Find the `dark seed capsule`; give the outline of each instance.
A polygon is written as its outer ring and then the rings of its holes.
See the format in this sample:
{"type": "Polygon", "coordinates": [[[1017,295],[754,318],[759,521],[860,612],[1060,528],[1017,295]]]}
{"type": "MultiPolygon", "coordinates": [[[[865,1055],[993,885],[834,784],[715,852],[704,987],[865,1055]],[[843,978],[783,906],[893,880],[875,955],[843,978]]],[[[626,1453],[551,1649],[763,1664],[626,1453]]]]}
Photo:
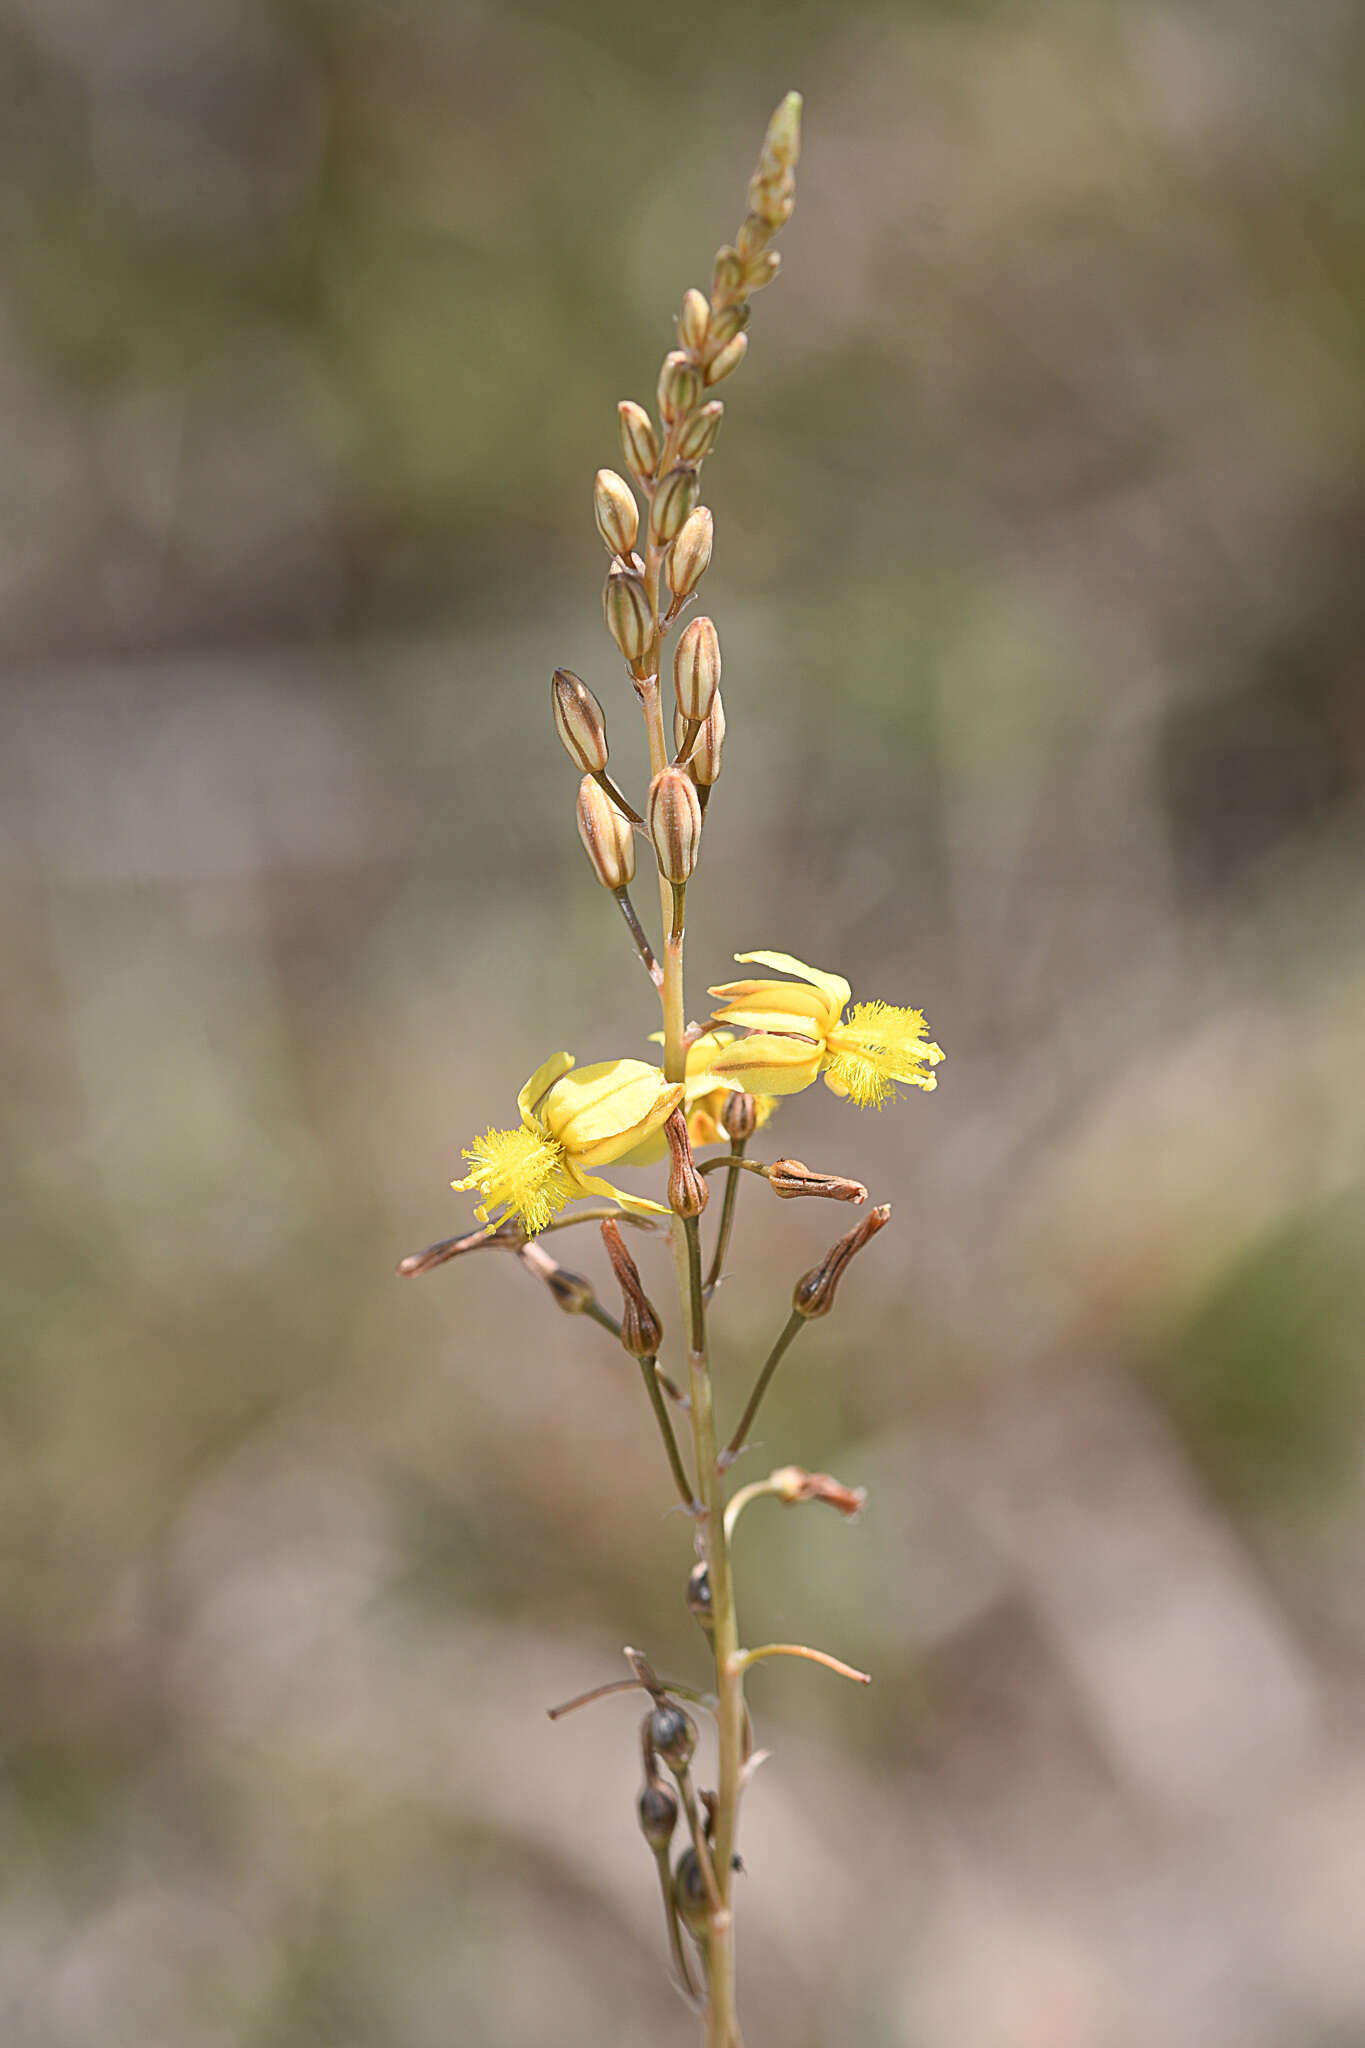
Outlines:
{"type": "Polygon", "coordinates": [[[647,1842],[656,1850],[666,1849],[670,1843],[676,1827],[678,1816],[678,1803],[673,1794],[662,1784],[647,1784],[640,1794],[637,1809],[640,1828],[647,1842]]]}
{"type": "Polygon", "coordinates": [[[696,1747],[697,1731],[695,1724],[683,1710],[669,1703],[661,1703],[655,1707],[650,1717],[649,1736],[653,1748],[666,1764],[675,1769],[682,1769],[687,1765],[696,1747]]]}

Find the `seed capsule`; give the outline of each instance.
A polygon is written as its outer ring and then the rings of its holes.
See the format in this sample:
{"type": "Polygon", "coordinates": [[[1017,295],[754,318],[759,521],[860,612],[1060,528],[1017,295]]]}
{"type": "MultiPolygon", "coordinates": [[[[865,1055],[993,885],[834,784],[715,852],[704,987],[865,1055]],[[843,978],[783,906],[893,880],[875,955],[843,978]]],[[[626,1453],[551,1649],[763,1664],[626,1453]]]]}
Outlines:
{"type": "Polygon", "coordinates": [[[696,505],[699,492],[699,480],[695,468],[687,465],[679,465],[668,472],[656,488],[651,510],[651,527],[656,540],[671,541],[679,532],[696,505]]]}
{"type": "Polygon", "coordinates": [[[838,1241],[818,1264],[799,1280],[793,1294],[793,1309],[808,1320],[828,1314],[833,1305],[838,1282],[851,1259],[890,1219],[890,1205],[879,1205],[857,1226],[838,1241]]]}
{"type": "Polygon", "coordinates": [[[668,562],[668,580],[675,600],[680,601],[695,589],[710,563],[714,536],[713,516],[708,507],[698,505],[684,523],[673,543],[668,562]]]}
{"type": "Polygon", "coordinates": [[[595,1291],[589,1280],[557,1264],[554,1269],[544,1274],[546,1284],[557,1305],[567,1314],[583,1314],[596,1303],[595,1291]]]}
{"type": "Polygon", "coordinates": [[[690,776],[681,769],[670,767],[661,771],[651,782],[646,817],[660,872],[668,882],[678,884],[685,882],[695,870],[701,839],[702,819],[695,787],[690,776]]]}
{"type": "Polygon", "coordinates": [[[685,1218],[697,1217],[705,1208],[709,1198],[706,1182],[696,1169],[687,1132],[685,1116],[680,1109],[671,1114],[663,1128],[670,1155],[670,1167],[667,1185],[668,1204],[675,1214],[685,1218]]]}
{"type": "Polygon", "coordinates": [[[784,1159],[775,1162],[766,1175],[769,1185],[776,1194],[784,1198],[811,1196],[847,1201],[860,1205],[866,1201],[868,1191],[865,1185],[851,1178],[811,1170],[801,1160],[784,1159]]]}
{"type": "Polygon", "coordinates": [[[710,1916],[704,1878],[694,1848],[689,1847],[684,1851],[677,1864],[674,1877],[674,1902],[680,1919],[694,1937],[704,1941],[708,1931],[710,1916]]]}
{"type": "Polygon", "coordinates": [[[649,650],[654,634],[654,617],[648,594],[642,577],[635,570],[626,568],[618,562],[609,571],[604,590],[604,615],[608,629],[627,662],[633,665],[639,663],[649,650]]]}
{"type": "Polygon", "coordinates": [[[714,385],[733,372],[741,363],[747,350],[747,335],[742,332],[735,335],[719,352],[709,365],[706,374],[707,385],[714,385]]]}
{"type": "Polygon", "coordinates": [[[685,717],[700,722],[708,717],[721,677],[721,658],[717,633],[712,619],[702,616],[693,619],[680,636],[674,653],[674,680],[678,707],[685,717]]]}
{"type": "Polygon", "coordinates": [[[639,1796],[637,1811],[640,1828],[648,1844],[658,1852],[668,1848],[676,1828],[678,1816],[678,1801],[663,1783],[654,1783],[645,1785],[639,1796]]]}
{"type": "Polygon", "coordinates": [[[585,775],[580,785],[577,801],[577,819],[579,834],[597,879],[604,887],[617,891],[627,888],[636,870],[634,836],[631,825],[593,776],[585,775]]]}
{"type": "Polygon", "coordinates": [[[552,681],[552,706],[556,727],[565,749],[582,772],[592,773],[604,770],[609,760],[605,720],[600,704],[586,684],[571,671],[556,668],[552,681]]]}
{"type": "Polygon", "coordinates": [[[652,478],[657,469],[659,458],[658,440],[652,421],[643,407],[631,400],[623,400],[617,405],[623,453],[628,467],[640,478],[652,478]]]}
{"type": "Polygon", "coordinates": [[[697,1736],[696,1725],[682,1709],[669,1702],[661,1702],[654,1707],[649,1722],[648,1734],[650,1746],[671,1769],[681,1770],[687,1766],[696,1748],[697,1736]]]}
{"type": "Polygon", "coordinates": [[[710,310],[709,303],[702,291],[690,287],[684,295],[678,321],[679,340],[683,349],[693,353],[699,352],[706,340],[710,310]]]}
{"type": "Polygon", "coordinates": [[[713,400],[688,417],[680,426],[675,444],[680,460],[690,463],[701,462],[714,446],[724,409],[722,401],[713,400]]]}
{"type": "Polygon", "coordinates": [[[628,484],[614,471],[604,468],[597,472],[594,488],[594,514],[598,530],[609,552],[615,556],[629,557],[634,548],[639,528],[639,512],[635,498],[628,484]]]}
{"type": "Polygon", "coordinates": [[[645,1293],[639,1272],[625,1245],[619,1225],[609,1217],[601,1222],[601,1235],[622,1293],[621,1341],[625,1350],[636,1358],[656,1358],[662,1341],[662,1326],[657,1313],[645,1293]]]}
{"type": "Polygon", "coordinates": [[[744,1143],[753,1136],[757,1128],[757,1104],[753,1095],[745,1091],[739,1090],[728,1093],[721,1111],[720,1121],[728,1136],[736,1143],[744,1143]]]}
{"type": "Polygon", "coordinates": [[[702,379],[699,371],[683,351],[672,351],[665,357],[659,376],[657,395],[661,418],[669,425],[694,409],[700,402],[702,395],[702,379]]]}

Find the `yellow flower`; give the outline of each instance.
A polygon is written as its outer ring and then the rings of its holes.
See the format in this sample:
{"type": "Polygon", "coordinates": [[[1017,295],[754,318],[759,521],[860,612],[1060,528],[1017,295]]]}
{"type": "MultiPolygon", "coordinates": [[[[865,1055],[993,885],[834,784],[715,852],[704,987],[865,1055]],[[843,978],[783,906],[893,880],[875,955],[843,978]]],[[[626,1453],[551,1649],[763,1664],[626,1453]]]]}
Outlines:
{"type": "Polygon", "coordinates": [[[590,1170],[619,1160],[658,1130],[683,1098],[683,1085],[667,1083],[660,1069],[629,1058],[594,1064],[571,1075],[574,1057],[563,1051],[551,1057],[530,1078],[518,1096],[520,1126],[506,1131],[491,1128],[461,1153],[472,1172],[451,1184],[458,1191],[478,1190],[484,1198],[475,1213],[491,1233],[508,1215],[517,1219],[531,1236],[537,1234],[568,1201],[585,1194],[607,1195],[635,1213],[667,1214],[661,1205],[620,1190],[590,1170]]]}
{"type": "MultiPolygon", "coordinates": [[[[720,1120],[726,1097],[744,1087],[745,1083],[718,1080],[713,1063],[717,1053],[734,1042],[735,1033],[709,1030],[687,1049],[684,1098],[688,1135],[693,1148],[730,1141],[720,1120]]],[[[627,1155],[623,1155],[619,1164],[648,1165],[664,1158],[668,1146],[660,1130],[655,1132],[627,1155]]],[[[760,1095],[755,1097],[758,1129],[767,1123],[777,1105],[772,1095],[760,1095]]],[[[663,1042],[663,1033],[652,1033],[651,1042],[663,1042]]]]}
{"type": "Polygon", "coordinates": [[[938,1045],[929,1041],[922,1012],[877,1001],[858,1003],[844,1016],[852,992],[844,978],[815,969],[783,953],[760,951],[734,956],[742,963],[756,963],[799,977],[798,981],[742,981],[711,988],[710,993],[725,1000],[714,1019],[746,1028],[752,1035],[713,1056],[711,1072],[734,1085],[778,1095],[800,1091],[821,1076],[835,1095],[849,1097],[860,1106],[881,1106],[895,1096],[897,1082],[932,1090],[938,1085],[932,1069],[944,1056],[938,1045]]]}

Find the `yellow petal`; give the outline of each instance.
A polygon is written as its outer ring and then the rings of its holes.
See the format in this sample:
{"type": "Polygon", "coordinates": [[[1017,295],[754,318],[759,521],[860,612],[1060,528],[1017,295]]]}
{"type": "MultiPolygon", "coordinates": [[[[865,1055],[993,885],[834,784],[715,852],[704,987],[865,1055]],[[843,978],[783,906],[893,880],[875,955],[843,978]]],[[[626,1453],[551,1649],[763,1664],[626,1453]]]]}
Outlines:
{"type": "Polygon", "coordinates": [[[726,1049],[713,1063],[713,1072],[750,1092],[774,1095],[796,1093],[810,1085],[818,1077],[824,1047],[807,1039],[758,1033],[726,1049]]]}
{"type": "Polygon", "coordinates": [[[562,1051],[553,1055],[541,1065],[529,1079],[518,1095],[518,1107],[523,1123],[529,1126],[534,1125],[534,1107],[556,1081],[575,1065],[574,1055],[562,1051]]]}
{"type": "Polygon", "coordinates": [[[573,1161],[585,1168],[612,1163],[660,1126],[683,1099],[683,1084],[668,1084],[660,1069],[632,1059],[620,1059],[588,1066],[556,1082],[541,1109],[541,1121],[573,1161]]]}
{"type": "Polygon", "coordinates": [[[785,953],[766,951],[756,951],[734,955],[738,962],[745,964],[755,963],[797,976],[821,990],[838,1012],[850,1001],[851,987],[842,977],[814,968],[785,953]]]}
{"type": "Polygon", "coordinates": [[[839,1018],[839,1006],[814,987],[792,982],[744,981],[713,987],[708,993],[725,999],[724,1007],[714,1013],[718,1019],[756,1030],[794,1031],[809,1036],[826,1036],[839,1018]]]}
{"type": "Polygon", "coordinates": [[[607,1197],[616,1201],[630,1213],[655,1216],[667,1216],[671,1213],[664,1205],[618,1188],[601,1176],[581,1172],[571,1166],[570,1174],[579,1192],[607,1197]]]}

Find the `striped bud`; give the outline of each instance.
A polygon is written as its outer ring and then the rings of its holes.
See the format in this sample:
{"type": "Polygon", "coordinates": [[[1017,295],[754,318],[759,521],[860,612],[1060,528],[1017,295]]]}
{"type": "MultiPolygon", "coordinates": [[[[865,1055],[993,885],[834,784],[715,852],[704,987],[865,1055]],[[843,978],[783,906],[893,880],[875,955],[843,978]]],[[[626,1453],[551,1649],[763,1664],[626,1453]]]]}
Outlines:
{"type": "Polygon", "coordinates": [[[646,820],[661,875],[672,884],[685,883],[694,871],[698,858],[702,829],[701,811],[695,787],[690,776],[680,768],[670,767],[661,771],[651,783],[647,805],[646,820]]]}
{"type": "Polygon", "coordinates": [[[705,1180],[696,1169],[687,1132],[685,1114],[680,1108],[672,1113],[663,1127],[670,1155],[670,1165],[667,1186],[667,1201],[674,1213],[685,1218],[696,1217],[704,1211],[709,1197],[705,1180]]]}
{"type": "Polygon", "coordinates": [[[604,468],[597,472],[594,487],[594,515],[598,530],[609,553],[628,558],[633,551],[639,528],[639,512],[635,497],[628,484],[614,471],[604,468]]]}
{"type": "Polygon", "coordinates": [[[577,801],[577,819],[579,834],[597,879],[606,888],[617,891],[627,888],[634,874],[635,862],[634,834],[631,825],[593,776],[585,775],[580,785],[577,801]]]}
{"type": "Polygon", "coordinates": [[[675,445],[680,460],[689,463],[699,463],[713,448],[724,411],[723,402],[714,399],[684,420],[678,430],[675,445]]]}
{"type": "Polygon", "coordinates": [[[552,708],[558,734],[568,754],[581,771],[591,774],[605,769],[609,757],[604,715],[597,699],[581,678],[566,669],[556,669],[552,681],[552,708]]]}
{"type": "Polygon", "coordinates": [[[721,657],[717,633],[712,620],[705,616],[692,619],[679,638],[674,654],[674,679],[678,708],[686,718],[701,722],[708,716],[721,676],[721,657]]]}
{"type": "Polygon", "coordinates": [[[718,349],[726,344],[747,327],[751,314],[751,308],[747,301],[737,301],[716,312],[710,324],[709,339],[718,349]]]}
{"type": "Polygon", "coordinates": [[[848,1177],[817,1172],[796,1159],[783,1159],[776,1162],[767,1170],[766,1177],[774,1193],[785,1199],[811,1196],[846,1201],[859,1205],[866,1201],[868,1191],[865,1185],[848,1177]]]}
{"type": "Polygon", "coordinates": [[[684,295],[678,321],[678,335],[683,350],[695,354],[700,351],[706,341],[710,310],[709,302],[701,291],[690,287],[684,295]]]}
{"type": "Polygon", "coordinates": [[[653,612],[643,578],[638,572],[616,562],[609,572],[604,589],[604,615],[608,629],[626,661],[633,665],[640,662],[651,645],[654,632],[653,612]]]}
{"type": "Polygon", "coordinates": [[[744,1143],[753,1136],[757,1128],[757,1104],[753,1095],[746,1091],[738,1090],[728,1093],[721,1111],[720,1121],[728,1136],[737,1144],[744,1143]]]}
{"type": "Polygon", "coordinates": [[[601,1235],[622,1293],[621,1341],[625,1350],[636,1358],[654,1358],[659,1351],[663,1334],[659,1317],[644,1291],[639,1271],[626,1247],[619,1226],[613,1217],[600,1222],[601,1235]]]}
{"type": "Polygon", "coordinates": [[[659,446],[653,423],[644,408],[634,401],[624,400],[617,405],[623,454],[628,468],[641,478],[651,478],[657,469],[659,458],[659,446]]]}
{"type": "Polygon", "coordinates": [[[668,581],[675,600],[680,601],[693,592],[710,563],[714,534],[712,513],[706,506],[698,506],[684,523],[672,545],[668,563],[668,581]]]}
{"type": "Polygon", "coordinates": [[[762,289],[773,281],[780,268],[782,259],[778,251],[766,250],[750,262],[746,272],[746,287],[752,292],[762,289]]]}
{"type": "Polygon", "coordinates": [[[713,302],[728,301],[742,294],[745,265],[737,250],[726,244],[717,251],[713,271],[713,302]]]}
{"type": "Polygon", "coordinates": [[[675,538],[695,507],[699,492],[699,479],[693,467],[681,465],[670,470],[656,489],[651,509],[651,527],[656,540],[667,541],[675,538]]]}
{"type": "Polygon", "coordinates": [[[702,376],[683,351],[672,351],[665,357],[659,376],[657,395],[661,418],[669,425],[693,410],[699,404],[702,394],[702,376]]]}
{"type": "Polygon", "coordinates": [[[747,335],[741,331],[732,337],[707,366],[706,379],[708,385],[714,385],[736,370],[744,358],[747,348],[747,335]]]}
{"type": "Polygon", "coordinates": [[[851,1259],[890,1219],[890,1205],[879,1205],[860,1223],[832,1246],[821,1261],[798,1281],[793,1294],[794,1311],[809,1320],[828,1314],[833,1305],[838,1283],[851,1259]]]}
{"type": "MultiPolygon", "coordinates": [[[[686,763],[689,774],[701,786],[709,788],[719,777],[726,726],[721,694],[717,689],[708,713],[692,744],[686,763]]],[[[680,710],[675,713],[675,744],[681,748],[687,724],[680,710]]]]}

